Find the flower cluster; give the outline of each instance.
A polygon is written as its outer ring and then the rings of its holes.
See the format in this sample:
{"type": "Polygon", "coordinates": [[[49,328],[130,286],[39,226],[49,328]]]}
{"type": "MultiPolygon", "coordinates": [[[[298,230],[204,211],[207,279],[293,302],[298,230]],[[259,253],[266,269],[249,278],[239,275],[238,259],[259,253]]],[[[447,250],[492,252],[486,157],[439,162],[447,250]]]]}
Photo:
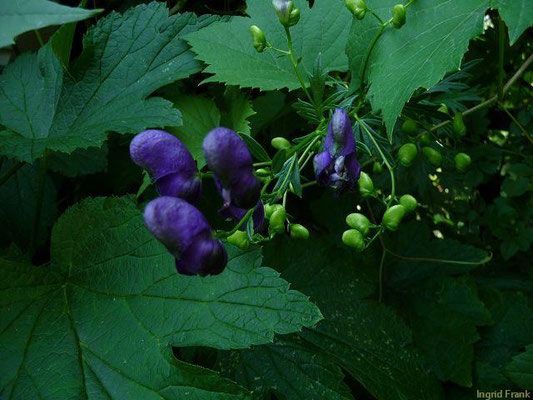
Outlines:
{"type": "MultiPolygon", "coordinates": [[[[200,175],[195,161],[185,145],[176,137],[166,132],[158,130],[148,130],[136,135],[130,145],[130,154],[133,161],[138,165],[148,171],[154,181],[161,196],[150,202],[146,207],[144,213],[145,224],[152,234],[174,255],[178,272],[187,275],[199,275],[218,274],[223,271],[227,262],[227,255],[224,247],[220,241],[214,237],[212,229],[200,211],[193,205],[200,197],[202,185],[200,175]]],[[[221,213],[226,217],[239,220],[246,214],[247,210],[256,207],[253,218],[255,228],[260,229],[264,218],[264,210],[260,200],[260,185],[253,172],[251,155],[243,141],[231,130],[224,128],[216,128],[208,134],[204,141],[203,148],[208,167],[213,171],[216,185],[223,199],[224,204],[221,213]]]]}
{"type": "Polygon", "coordinates": [[[356,156],[356,145],[355,138],[351,123],[347,112],[341,109],[336,109],[331,119],[324,144],[324,151],[316,155],[313,161],[317,182],[322,186],[328,186],[339,192],[354,189],[356,183],[360,176],[361,168],[356,156]]]}

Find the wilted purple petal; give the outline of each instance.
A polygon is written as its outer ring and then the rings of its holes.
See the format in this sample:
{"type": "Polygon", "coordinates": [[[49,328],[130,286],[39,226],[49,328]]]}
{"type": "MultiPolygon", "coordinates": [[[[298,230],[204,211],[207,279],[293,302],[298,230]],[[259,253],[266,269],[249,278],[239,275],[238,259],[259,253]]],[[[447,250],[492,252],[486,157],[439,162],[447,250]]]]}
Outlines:
{"type": "Polygon", "coordinates": [[[156,182],[160,194],[164,196],[173,196],[183,198],[190,202],[194,202],[198,200],[201,190],[201,179],[199,178],[196,163],[185,145],[176,137],[164,131],[158,130],[147,130],[136,135],[131,142],[130,147],[130,154],[133,161],[142,168],[146,169],[156,182]]]}
{"type": "Polygon", "coordinates": [[[184,200],[174,197],[164,196],[151,201],[146,207],[144,213],[145,224],[152,234],[167,247],[170,252],[176,257],[181,270],[186,271],[190,274],[198,274],[202,275],[219,273],[225,268],[225,256],[221,257],[221,247],[215,243],[221,243],[213,238],[211,229],[202,213],[184,200]],[[220,263],[224,258],[224,263],[220,263]]]}

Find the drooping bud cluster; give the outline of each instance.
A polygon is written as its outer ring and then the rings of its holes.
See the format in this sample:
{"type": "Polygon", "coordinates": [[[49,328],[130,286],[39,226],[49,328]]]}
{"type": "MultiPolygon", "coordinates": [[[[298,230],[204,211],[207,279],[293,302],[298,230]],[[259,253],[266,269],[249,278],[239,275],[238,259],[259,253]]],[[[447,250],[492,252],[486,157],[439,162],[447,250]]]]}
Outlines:
{"type": "Polygon", "coordinates": [[[361,170],[360,165],[356,157],[356,145],[354,133],[347,112],[341,109],[336,109],[331,119],[324,144],[324,151],[316,155],[313,161],[317,182],[322,186],[328,186],[337,191],[352,190],[360,176],[361,170]]]}
{"type": "Polygon", "coordinates": [[[227,258],[225,250],[221,242],[213,238],[211,229],[201,212],[192,205],[199,199],[201,192],[201,180],[194,160],[184,144],[176,137],[166,132],[158,130],[147,130],[135,136],[130,145],[130,154],[133,161],[138,165],[147,170],[155,181],[159,192],[163,196],[151,201],[145,208],[144,217],[146,226],[157,239],[161,241],[176,259],[176,266],[179,273],[190,275],[196,275],[219,274],[225,267],[227,258]]]}
{"type": "Polygon", "coordinates": [[[299,22],[300,16],[300,10],[294,7],[294,4],[292,0],[273,0],[272,3],[279,20],[282,25],[288,28],[295,25],[299,22]]]}

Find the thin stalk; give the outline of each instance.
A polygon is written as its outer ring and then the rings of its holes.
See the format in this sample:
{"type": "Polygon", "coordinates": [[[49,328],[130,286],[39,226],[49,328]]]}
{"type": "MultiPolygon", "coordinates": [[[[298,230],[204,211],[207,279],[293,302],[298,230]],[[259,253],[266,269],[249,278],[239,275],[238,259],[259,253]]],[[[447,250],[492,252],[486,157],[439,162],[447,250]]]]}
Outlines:
{"type": "Polygon", "coordinates": [[[15,164],[4,173],[0,178],[0,186],[10,179],[12,175],[16,173],[24,164],[23,162],[18,162],[15,164]]]}
{"type": "Polygon", "coordinates": [[[519,128],[531,143],[533,144],[533,139],[519,121],[513,116],[511,112],[506,109],[502,103],[499,103],[500,107],[511,119],[519,128]]]}
{"type": "Polygon", "coordinates": [[[255,163],[254,162],[253,167],[255,167],[270,166],[272,163],[272,161],[269,161],[265,162],[261,162],[255,163]]]}
{"type": "Polygon", "coordinates": [[[314,104],[313,100],[307,88],[304,80],[301,74],[301,72],[295,59],[294,54],[292,42],[292,38],[289,27],[285,27],[285,31],[286,33],[289,51],[288,55],[290,60],[292,64],[298,79],[303,90],[311,103],[314,104]]]}
{"type": "Polygon", "coordinates": [[[361,74],[360,81],[361,79],[361,83],[360,90],[362,94],[364,90],[364,83],[367,67],[368,69],[368,64],[372,50],[373,50],[378,40],[389,23],[389,20],[388,22],[382,23],[380,27],[374,36],[370,44],[365,53],[364,58],[363,68],[361,74]]]}
{"type": "Polygon", "coordinates": [[[388,249],[388,248],[384,247],[384,250],[388,253],[397,258],[410,261],[421,262],[430,262],[447,264],[466,265],[479,265],[484,264],[488,262],[492,259],[492,254],[491,254],[480,261],[472,261],[474,262],[466,261],[462,261],[442,259],[423,257],[410,257],[399,255],[388,249]]]}
{"type": "Polygon", "coordinates": [[[34,30],[34,32],[38,41],[39,41],[40,46],[42,47],[44,46],[44,42],[41,35],[40,34],[38,30],[34,30]]]}
{"type": "Polygon", "coordinates": [[[378,143],[373,136],[373,135],[364,122],[355,114],[354,115],[356,119],[371,139],[376,148],[377,148],[380,155],[389,172],[391,179],[391,197],[387,204],[387,208],[389,208],[395,198],[395,181],[394,170],[388,161],[378,143]]]}

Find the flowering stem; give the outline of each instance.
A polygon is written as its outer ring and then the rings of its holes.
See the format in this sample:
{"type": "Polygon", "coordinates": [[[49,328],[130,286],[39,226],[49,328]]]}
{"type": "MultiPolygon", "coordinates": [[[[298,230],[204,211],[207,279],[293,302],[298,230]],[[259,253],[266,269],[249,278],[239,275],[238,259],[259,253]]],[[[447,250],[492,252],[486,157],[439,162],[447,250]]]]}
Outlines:
{"type": "Polygon", "coordinates": [[[295,71],[297,77],[303,90],[311,103],[314,103],[307,88],[297,63],[294,57],[292,42],[292,38],[289,27],[285,27],[285,30],[287,38],[288,46],[289,50],[288,55],[291,62],[295,71]]]}
{"type": "Polygon", "coordinates": [[[354,113],[356,119],[371,139],[373,143],[376,147],[384,163],[389,171],[391,179],[391,196],[387,204],[387,208],[389,208],[395,198],[395,181],[394,170],[388,161],[378,143],[373,136],[373,135],[364,122],[354,113]]]}

